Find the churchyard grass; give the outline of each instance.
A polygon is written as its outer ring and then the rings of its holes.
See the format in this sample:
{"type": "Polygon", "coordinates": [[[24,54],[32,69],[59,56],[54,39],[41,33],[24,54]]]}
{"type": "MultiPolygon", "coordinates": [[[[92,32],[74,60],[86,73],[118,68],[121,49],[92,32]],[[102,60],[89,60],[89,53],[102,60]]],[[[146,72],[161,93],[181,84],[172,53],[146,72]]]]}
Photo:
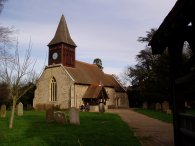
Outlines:
{"type": "Polygon", "coordinates": [[[188,114],[195,115],[195,109],[189,109],[185,112],[188,114]]]}
{"type": "Polygon", "coordinates": [[[172,123],[172,115],[169,115],[164,112],[156,111],[152,109],[135,109],[133,110],[139,113],[143,114],[152,118],[154,118],[168,123],[172,123]]]}
{"type": "Polygon", "coordinates": [[[108,113],[103,114],[99,113],[81,112],[80,115],[80,126],[68,125],[61,125],[54,123],[56,122],[50,123],[46,123],[45,118],[45,112],[28,111],[24,111],[24,115],[20,117],[15,116],[13,129],[8,129],[8,126],[10,113],[8,110],[6,118],[0,118],[0,145],[3,146],[12,146],[10,145],[19,146],[63,146],[103,146],[107,145],[108,146],[140,146],[139,141],[135,138],[133,133],[131,129],[129,129],[128,125],[122,121],[120,117],[114,114],[108,113]]]}

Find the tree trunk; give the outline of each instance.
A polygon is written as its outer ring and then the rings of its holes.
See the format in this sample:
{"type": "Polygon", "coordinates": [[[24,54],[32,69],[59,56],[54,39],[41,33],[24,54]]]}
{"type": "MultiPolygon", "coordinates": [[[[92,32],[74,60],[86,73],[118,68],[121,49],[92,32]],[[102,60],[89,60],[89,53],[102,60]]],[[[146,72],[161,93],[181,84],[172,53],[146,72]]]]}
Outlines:
{"type": "Polygon", "coordinates": [[[13,100],[13,105],[11,113],[11,115],[9,123],[9,127],[10,129],[13,128],[13,124],[15,111],[16,103],[16,97],[14,97],[13,100]]]}

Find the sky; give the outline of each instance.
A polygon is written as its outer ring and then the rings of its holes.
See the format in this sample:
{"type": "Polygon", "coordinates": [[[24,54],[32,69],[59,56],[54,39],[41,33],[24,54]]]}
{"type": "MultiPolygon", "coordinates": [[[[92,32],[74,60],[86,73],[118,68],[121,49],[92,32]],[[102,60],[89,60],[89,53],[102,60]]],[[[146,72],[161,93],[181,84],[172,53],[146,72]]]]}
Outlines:
{"type": "Polygon", "coordinates": [[[177,0],[8,0],[5,4],[2,12],[0,15],[0,26],[13,26],[16,31],[15,37],[17,37],[21,54],[27,50],[30,42],[32,49],[31,58],[37,60],[35,69],[39,73],[48,62],[47,58],[48,52],[48,44],[54,36],[62,14],[64,14],[69,30],[71,37],[77,46],[76,51],[76,60],[92,63],[95,58],[100,58],[102,61],[105,73],[120,75],[128,66],[132,66],[136,64],[136,56],[140,51],[144,49],[146,44],[143,44],[137,41],[138,37],[146,37],[146,31],[148,31],[152,28],[158,28],[166,16],[174,5],[177,0]]]}

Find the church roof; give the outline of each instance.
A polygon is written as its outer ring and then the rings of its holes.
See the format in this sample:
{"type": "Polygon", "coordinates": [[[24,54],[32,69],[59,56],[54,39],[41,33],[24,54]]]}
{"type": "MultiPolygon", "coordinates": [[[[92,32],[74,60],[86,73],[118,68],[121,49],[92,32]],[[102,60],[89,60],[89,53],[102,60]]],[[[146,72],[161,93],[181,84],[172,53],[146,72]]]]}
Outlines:
{"type": "Polygon", "coordinates": [[[97,67],[97,65],[85,63],[86,62],[76,61],[75,68],[64,66],[64,67],[68,72],[73,79],[74,79],[75,83],[80,84],[97,85],[102,85],[108,87],[114,87],[116,91],[120,92],[124,92],[125,91],[116,80],[112,75],[106,74],[97,67]]]}
{"type": "Polygon", "coordinates": [[[83,98],[97,98],[101,97],[108,98],[108,96],[105,89],[102,85],[90,85],[87,89],[84,95],[83,94],[83,98]]]}
{"type": "Polygon", "coordinates": [[[54,38],[52,39],[48,45],[49,46],[60,43],[65,43],[70,45],[76,47],[76,45],[72,39],[69,32],[67,24],[65,20],[65,19],[64,15],[62,15],[60,21],[58,25],[58,27],[55,34],[54,38]]]}
{"type": "Polygon", "coordinates": [[[98,85],[90,85],[84,95],[83,98],[98,98],[99,95],[101,90],[102,90],[103,87],[98,85]]]}

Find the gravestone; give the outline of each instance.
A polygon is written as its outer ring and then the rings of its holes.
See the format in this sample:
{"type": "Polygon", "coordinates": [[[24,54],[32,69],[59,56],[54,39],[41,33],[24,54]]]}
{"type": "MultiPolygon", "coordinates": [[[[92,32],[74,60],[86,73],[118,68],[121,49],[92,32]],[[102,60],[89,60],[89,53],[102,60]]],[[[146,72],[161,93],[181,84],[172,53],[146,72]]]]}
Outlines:
{"type": "Polygon", "coordinates": [[[172,114],[172,110],[171,109],[167,109],[166,114],[171,115],[172,114]]]}
{"type": "Polygon", "coordinates": [[[160,111],[161,111],[162,107],[160,103],[156,103],[155,106],[155,110],[160,111]]]}
{"type": "Polygon", "coordinates": [[[54,112],[52,108],[48,109],[46,111],[46,122],[49,122],[47,123],[52,122],[54,121],[54,112]]]}
{"type": "Polygon", "coordinates": [[[64,112],[60,111],[56,111],[55,113],[54,111],[54,119],[56,123],[62,124],[66,125],[68,122],[67,117],[66,117],[64,112]]]}
{"type": "Polygon", "coordinates": [[[69,112],[69,116],[70,124],[76,125],[80,125],[80,120],[79,113],[79,109],[78,109],[74,107],[70,108],[69,112]]]}
{"type": "Polygon", "coordinates": [[[20,102],[16,107],[16,115],[19,116],[23,116],[23,104],[20,102]]]}
{"type": "Polygon", "coordinates": [[[1,117],[4,118],[6,117],[6,105],[1,105],[1,117]]]}
{"type": "Polygon", "coordinates": [[[192,107],[187,103],[189,102],[185,101],[185,107],[189,109],[192,107]]]}
{"type": "Polygon", "coordinates": [[[105,111],[105,105],[102,103],[100,103],[99,106],[99,111],[100,113],[104,113],[105,111]]]}
{"type": "Polygon", "coordinates": [[[148,103],[146,102],[144,102],[142,108],[144,109],[148,109],[148,103]]]}
{"type": "Polygon", "coordinates": [[[162,104],[162,110],[163,112],[167,112],[168,109],[170,109],[169,104],[167,101],[164,101],[162,104]]]}

